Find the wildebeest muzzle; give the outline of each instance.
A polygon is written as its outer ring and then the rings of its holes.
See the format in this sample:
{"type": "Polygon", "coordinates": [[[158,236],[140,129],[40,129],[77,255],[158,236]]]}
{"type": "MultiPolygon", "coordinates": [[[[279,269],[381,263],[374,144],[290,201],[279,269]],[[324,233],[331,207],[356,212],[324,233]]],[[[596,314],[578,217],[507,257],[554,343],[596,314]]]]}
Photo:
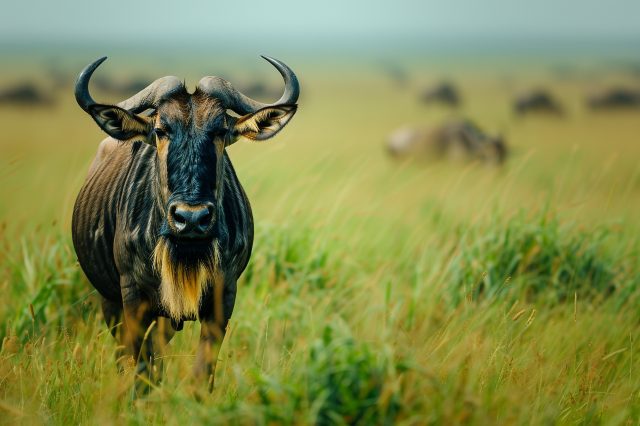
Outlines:
{"type": "Polygon", "coordinates": [[[209,202],[194,204],[175,201],[169,204],[167,216],[167,220],[172,237],[183,239],[208,239],[212,236],[215,220],[215,207],[213,203],[209,202]]]}

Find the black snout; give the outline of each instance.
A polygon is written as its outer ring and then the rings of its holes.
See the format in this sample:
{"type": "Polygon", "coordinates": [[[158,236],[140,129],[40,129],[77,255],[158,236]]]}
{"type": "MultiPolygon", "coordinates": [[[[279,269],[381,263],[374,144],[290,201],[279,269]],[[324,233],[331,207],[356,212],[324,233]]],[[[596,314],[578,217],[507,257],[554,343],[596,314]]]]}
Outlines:
{"type": "Polygon", "coordinates": [[[203,238],[209,235],[214,218],[214,208],[212,203],[208,203],[195,205],[191,205],[182,203],[172,203],[169,207],[169,224],[174,234],[179,237],[184,238],[203,238]]]}

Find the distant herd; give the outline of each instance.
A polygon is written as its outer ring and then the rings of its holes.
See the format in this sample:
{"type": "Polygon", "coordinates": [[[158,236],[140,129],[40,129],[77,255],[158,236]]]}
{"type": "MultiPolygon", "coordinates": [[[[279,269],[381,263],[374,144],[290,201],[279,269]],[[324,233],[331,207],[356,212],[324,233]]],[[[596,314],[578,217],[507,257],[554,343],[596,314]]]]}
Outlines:
{"type": "MultiPolygon", "coordinates": [[[[7,107],[29,107],[46,108],[56,106],[57,96],[73,84],[74,74],[63,70],[55,63],[44,65],[44,74],[36,79],[24,79],[14,83],[0,85],[0,108],[7,107]]],[[[136,93],[148,86],[154,80],[141,74],[128,77],[98,76],[92,83],[100,93],[112,96],[116,98],[127,96],[132,93],[136,93]]],[[[239,87],[249,96],[260,98],[270,98],[278,94],[278,88],[268,85],[260,80],[254,79],[239,87]]]]}
{"type": "MultiPolygon", "coordinates": [[[[394,158],[420,157],[465,159],[498,165],[504,163],[509,152],[504,135],[489,135],[476,123],[468,117],[458,116],[430,126],[403,126],[391,132],[386,138],[386,151],[394,158]]],[[[34,81],[24,81],[0,88],[0,108],[7,106],[49,108],[55,106],[57,90],[68,87],[73,80],[55,64],[49,64],[46,69],[46,84],[39,84],[34,81]]],[[[562,118],[568,114],[560,101],[549,89],[535,88],[512,96],[510,108],[514,117],[541,115],[562,118]]],[[[640,88],[615,86],[600,92],[585,95],[584,106],[592,111],[632,109],[640,109],[640,88]]],[[[424,89],[417,94],[422,105],[438,105],[455,109],[460,107],[464,100],[460,89],[450,81],[445,80],[424,89]]],[[[125,79],[116,79],[101,75],[95,82],[96,89],[103,93],[118,97],[138,92],[148,85],[150,80],[140,75],[125,79]]],[[[248,83],[241,89],[250,96],[261,98],[272,98],[277,94],[277,90],[257,79],[248,83]]],[[[397,84],[406,87],[408,74],[398,65],[382,64],[384,73],[397,84]]]]}
{"type": "MultiPolygon", "coordinates": [[[[508,154],[508,147],[502,135],[489,135],[469,118],[449,118],[436,126],[403,126],[391,132],[387,137],[386,148],[389,155],[394,158],[427,158],[438,159],[451,158],[468,160],[497,165],[503,164],[508,154]]],[[[511,107],[514,116],[519,117],[530,115],[543,115],[561,117],[566,116],[566,111],[560,102],[549,90],[537,88],[516,95],[512,98],[511,107]]],[[[624,87],[613,87],[599,93],[591,94],[586,97],[585,106],[591,110],[612,110],[640,108],[640,89],[636,90],[624,87]]],[[[419,95],[419,100],[426,105],[440,105],[457,109],[462,103],[462,97],[459,89],[449,81],[444,81],[425,89],[419,95]]]]}

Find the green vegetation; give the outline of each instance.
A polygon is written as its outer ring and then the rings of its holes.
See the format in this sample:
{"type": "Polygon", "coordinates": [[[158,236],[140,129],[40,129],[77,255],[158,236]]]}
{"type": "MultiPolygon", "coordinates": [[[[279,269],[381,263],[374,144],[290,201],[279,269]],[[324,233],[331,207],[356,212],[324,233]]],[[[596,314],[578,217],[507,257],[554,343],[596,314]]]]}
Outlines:
{"type": "Polygon", "coordinates": [[[543,215],[539,218],[519,218],[503,224],[495,223],[479,232],[466,230],[458,237],[463,243],[451,264],[452,286],[453,297],[464,295],[476,299],[483,297],[506,297],[505,293],[511,292],[513,297],[529,301],[545,299],[551,302],[566,302],[574,298],[606,297],[617,291],[626,295],[638,285],[638,277],[635,270],[621,270],[626,256],[614,257],[604,249],[605,241],[609,235],[606,230],[582,231],[569,231],[561,228],[557,219],[543,215]]]}
{"type": "MultiPolygon", "coordinates": [[[[101,134],[67,97],[53,110],[1,110],[0,123],[5,132],[0,147],[0,291],[4,303],[0,304],[0,423],[15,424],[505,424],[635,424],[640,422],[639,287],[640,174],[637,113],[589,115],[577,105],[585,82],[555,81],[540,70],[522,71],[520,85],[546,80],[571,106],[568,120],[534,118],[509,122],[508,92],[493,75],[454,71],[468,100],[463,112],[493,131],[507,122],[513,153],[504,170],[464,163],[392,162],[382,150],[384,135],[402,123],[436,123],[445,113],[417,105],[412,90],[399,88],[360,63],[342,80],[311,64],[300,65],[306,95],[297,117],[272,143],[237,143],[229,151],[253,206],[257,227],[253,257],[240,283],[235,310],[219,358],[214,392],[209,396],[190,376],[199,328],[189,322],[164,351],[165,380],[146,398],[132,403],[129,398],[133,371],[118,372],[114,358],[116,345],[102,321],[97,297],[76,263],[69,233],[70,209],[101,134]],[[339,91],[343,101],[336,103],[331,92],[339,91]]],[[[415,74],[415,87],[439,76],[415,74]]]]}

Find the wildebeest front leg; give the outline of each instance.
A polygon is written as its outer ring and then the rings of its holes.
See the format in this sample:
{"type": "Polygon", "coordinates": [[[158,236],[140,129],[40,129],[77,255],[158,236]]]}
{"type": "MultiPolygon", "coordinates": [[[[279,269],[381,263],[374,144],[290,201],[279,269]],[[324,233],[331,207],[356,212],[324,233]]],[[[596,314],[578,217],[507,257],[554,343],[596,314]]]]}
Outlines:
{"type": "Polygon", "coordinates": [[[136,373],[134,391],[134,397],[147,393],[150,389],[150,385],[157,382],[161,372],[154,366],[154,354],[151,329],[158,326],[150,313],[150,303],[146,300],[137,292],[129,287],[123,286],[124,328],[124,344],[128,353],[131,357],[136,369],[136,373]]]}
{"type": "Polygon", "coordinates": [[[235,280],[229,281],[219,278],[213,289],[212,296],[209,300],[208,309],[203,309],[200,316],[201,328],[199,346],[198,346],[194,368],[194,374],[198,380],[206,380],[209,392],[213,391],[216,364],[219,350],[225,335],[227,325],[232,313],[235,302],[236,292],[236,284],[235,280]]]}
{"type": "Polygon", "coordinates": [[[115,352],[115,358],[120,372],[122,372],[123,366],[122,367],[124,345],[122,343],[123,338],[122,334],[123,322],[122,324],[123,310],[122,302],[115,302],[102,297],[101,299],[101,303],[104,319],[112,336],[119,342],[115,352]]]}

